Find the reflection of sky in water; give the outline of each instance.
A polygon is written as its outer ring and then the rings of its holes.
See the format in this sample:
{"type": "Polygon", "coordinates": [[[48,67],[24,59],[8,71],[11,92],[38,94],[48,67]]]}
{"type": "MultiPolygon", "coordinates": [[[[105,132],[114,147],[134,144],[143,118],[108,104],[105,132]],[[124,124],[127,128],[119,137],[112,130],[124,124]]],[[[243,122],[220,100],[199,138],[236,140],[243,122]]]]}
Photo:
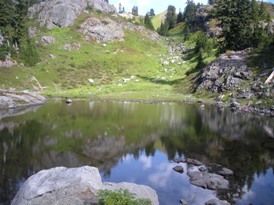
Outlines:
{"type": "Polygon", "coordinates": [[[272,169],[268,169],[266,173],[267,174],[260,173],[262,174],[256,175],[254,176],[254,180],[252,186],[250,190],[248,190],[246,186],[245,186],[244,190],[246,194],[244,195],[242,199],[237,202],[237,203],[241,204],[245,204],[264,205],[273,205],[274,203],[273,198],[274,192],[273,194],[274,186],[274,178],[273,176],[274,174],[272,169]]]}
{"type": "Polygon", "coordinates": [[[159,199],[161,205],[180,204],[179,200],[182,199],[189,201],[191,205],[198,204],[203,204],[210,199],[215,198],[214,191],[207,190],[191,185],[189,181],[189,177],[187,175],[187,168],[185,164],[181,164],[179,165],[183,165],[185,172],[182,174],[175,172],[172,168],[179,164],[168,160],[166,155],[158,150],[153,157],[151,156],[147,157],[144,153],[140,154],[139,158],[135,159],[133,155],[127,155],[118,163],[116,167],[112,168],[111,172],[111,176],[108,178],[103,178],[103,181],[119,182],[124,181],[147,185],[151,187],[156,190],[158,195],[159,199]],[[190,202],[191,198],[193,200],[190,202]]]}

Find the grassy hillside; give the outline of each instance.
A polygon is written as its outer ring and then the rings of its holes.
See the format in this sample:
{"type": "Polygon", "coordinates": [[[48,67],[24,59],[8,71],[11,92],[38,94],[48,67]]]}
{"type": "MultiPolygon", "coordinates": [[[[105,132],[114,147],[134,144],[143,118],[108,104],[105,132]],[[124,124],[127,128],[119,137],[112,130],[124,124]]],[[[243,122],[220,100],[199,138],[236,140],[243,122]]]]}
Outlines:
{"type": "MultiPolygon", "coordinates": [[[[19,90],[34,90],[33,85],[36,86],[36,82],[31,80],[33,76],[38,80],[43,87],[47,87],[41,92],[46,95],[59,96],[113,97],[118,98],[157,99],[182,99],[185,97],[176,91],[175,86],[182,78],[193,62],[185,62],[182,66],[175,63],[170,63],[170,65],[163,66],[161,62],[174,56],[179,54],[168,54],[167,43],[164,39],[157,41],[152,41],[150,37],[144,35],[140,32],[125,30],[125,42],[120,42],[100,43],[93,40],[86,41],[84,37],[78,30],[80,24],[89,16],[105,17],[104,14],[97,14],[84,14],[78,20],[74,26],[67,28],[56,28],[52,30],[41,29],[38,33],[34,40],[40,42],[41,36],[51,36],[57,39],[55,43],[47,45],[37,44],[40,57],[40,62],[34,66],[30,67],[22,66],[17,66],[10,68],[0,68],[0,76],[6,76],[0,79],[0,83],[4,89],[15,88],[19,90]],[[74,45],[81,44],[80,48],[70,51],[66,51],[63,47],[67,44],[74,45]],[[93,80],[94,84],[89,83],[89,79],[93,80]]],[[[118,17],[117,21],[124,21],[124,19],[118,17]]]]}
{"type": "Polygon", "coordinates": [[[153,16],[152,21],[152,23],[156,31],[160,26],[162,21],[164,21],[166,13],[168,12],[166,11],[163,12],[157,15],[153,16]]]}

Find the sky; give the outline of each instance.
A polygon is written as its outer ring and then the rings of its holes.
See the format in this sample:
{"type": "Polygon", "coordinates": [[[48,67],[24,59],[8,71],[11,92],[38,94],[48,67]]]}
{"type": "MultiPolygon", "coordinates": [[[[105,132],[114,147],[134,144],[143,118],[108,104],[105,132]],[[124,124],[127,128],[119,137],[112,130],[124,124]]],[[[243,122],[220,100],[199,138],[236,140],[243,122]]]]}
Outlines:
{"type": "MultiPolygon", "coordinates": [[[[118,11],[119,4],[120,2],[124,8],[125,6],[125,11],[130,13],[134,5],[138,6],[139,14],[141,15],[145,15],[152,7],[157,15],[165,10],[166,10],[169,5],[172,5],[176,7],[176,11],[178,12],[180,8],[183,12],[186,4],[186,0],[109,0],[109,3],[115,5],[118,11]]],[[[194,0],[195,3],[199,3],[206,4],[208,3],[208,0],[194,0]]],[[[266,0],[263,2],[270,2],[274,3],[274,0],[266,0]]]]}

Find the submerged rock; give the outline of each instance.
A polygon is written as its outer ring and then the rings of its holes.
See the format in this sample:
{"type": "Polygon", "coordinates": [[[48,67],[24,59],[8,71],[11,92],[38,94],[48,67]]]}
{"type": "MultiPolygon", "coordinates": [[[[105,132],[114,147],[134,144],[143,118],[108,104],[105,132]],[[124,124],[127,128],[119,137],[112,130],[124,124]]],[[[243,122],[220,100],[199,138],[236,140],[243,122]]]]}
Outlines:
{"type": "Polygon", "coordinates": [[[127,189],[138,198],[143,198],[150,199],[153,205],[159,205],[158,197],[155,191],[151,188],[143,185],[139,185],[132,183],[103,183],[99,172],[97,168],[88,166],[84,166],[79,168],[72,168],[58,167],[47,170],[43,170],[27,179],[13,200],[11,205],[40,205],[57,204],[76,205],[93,204],[97,202],[97,198],[96,195],[98,190],[105,189],[112,190],[127,189]]]}
{"type": "Polygon", "coordinates": [[[228,180],[224,179],[224,177],[220,175],[211,173],[204,173],[199,171],[196,171],[192,172],[188,172],[188,176],[189,174],[191,184],[207,189],[215,190],[220,189],[227,189],[229,188],[229,184],[228,180]]]}
{"type": "Polygon", "coordinates": [[[207,205],[229,205],[231,204],[226,201],[217,199],[212,199],[208,201],[204,204],[207,205]]]}
{"type": "Polygon", "coordinates": [[[176,166],[172,169],[175,171],[179,173],[183,173],[184,171],[184,170],[182,166],[176,166]]]}

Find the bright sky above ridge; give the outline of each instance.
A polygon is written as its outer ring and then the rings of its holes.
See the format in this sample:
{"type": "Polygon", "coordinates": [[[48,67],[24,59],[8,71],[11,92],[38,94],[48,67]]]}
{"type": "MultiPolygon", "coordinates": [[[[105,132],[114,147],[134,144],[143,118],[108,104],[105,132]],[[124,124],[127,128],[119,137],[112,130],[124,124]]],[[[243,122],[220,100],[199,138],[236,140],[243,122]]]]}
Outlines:
{"type": "MultiPolygon", "coordinates": [[[[134,5],[138,6],[139,12],[139,14],[144,15],[152,8],[153,8],[156,14],[160,13],[167,9],[168,5],[172,5],[176,7],[176,11],[178,12],[180,8],[183,11],[186,4],[186,0],[109,0],[109,3],[115,5],[118,11],[118,8],[120,2],[124,8],[125,6],[125,11],[130,13],[134,5]]],[[[208,0],[194,0],[195,3],[199,3],[206,4],[208,3],[208,0]]],[[[266,0],[263,2],[269,2],[274,3],[274,0],[266,0]]]]}

